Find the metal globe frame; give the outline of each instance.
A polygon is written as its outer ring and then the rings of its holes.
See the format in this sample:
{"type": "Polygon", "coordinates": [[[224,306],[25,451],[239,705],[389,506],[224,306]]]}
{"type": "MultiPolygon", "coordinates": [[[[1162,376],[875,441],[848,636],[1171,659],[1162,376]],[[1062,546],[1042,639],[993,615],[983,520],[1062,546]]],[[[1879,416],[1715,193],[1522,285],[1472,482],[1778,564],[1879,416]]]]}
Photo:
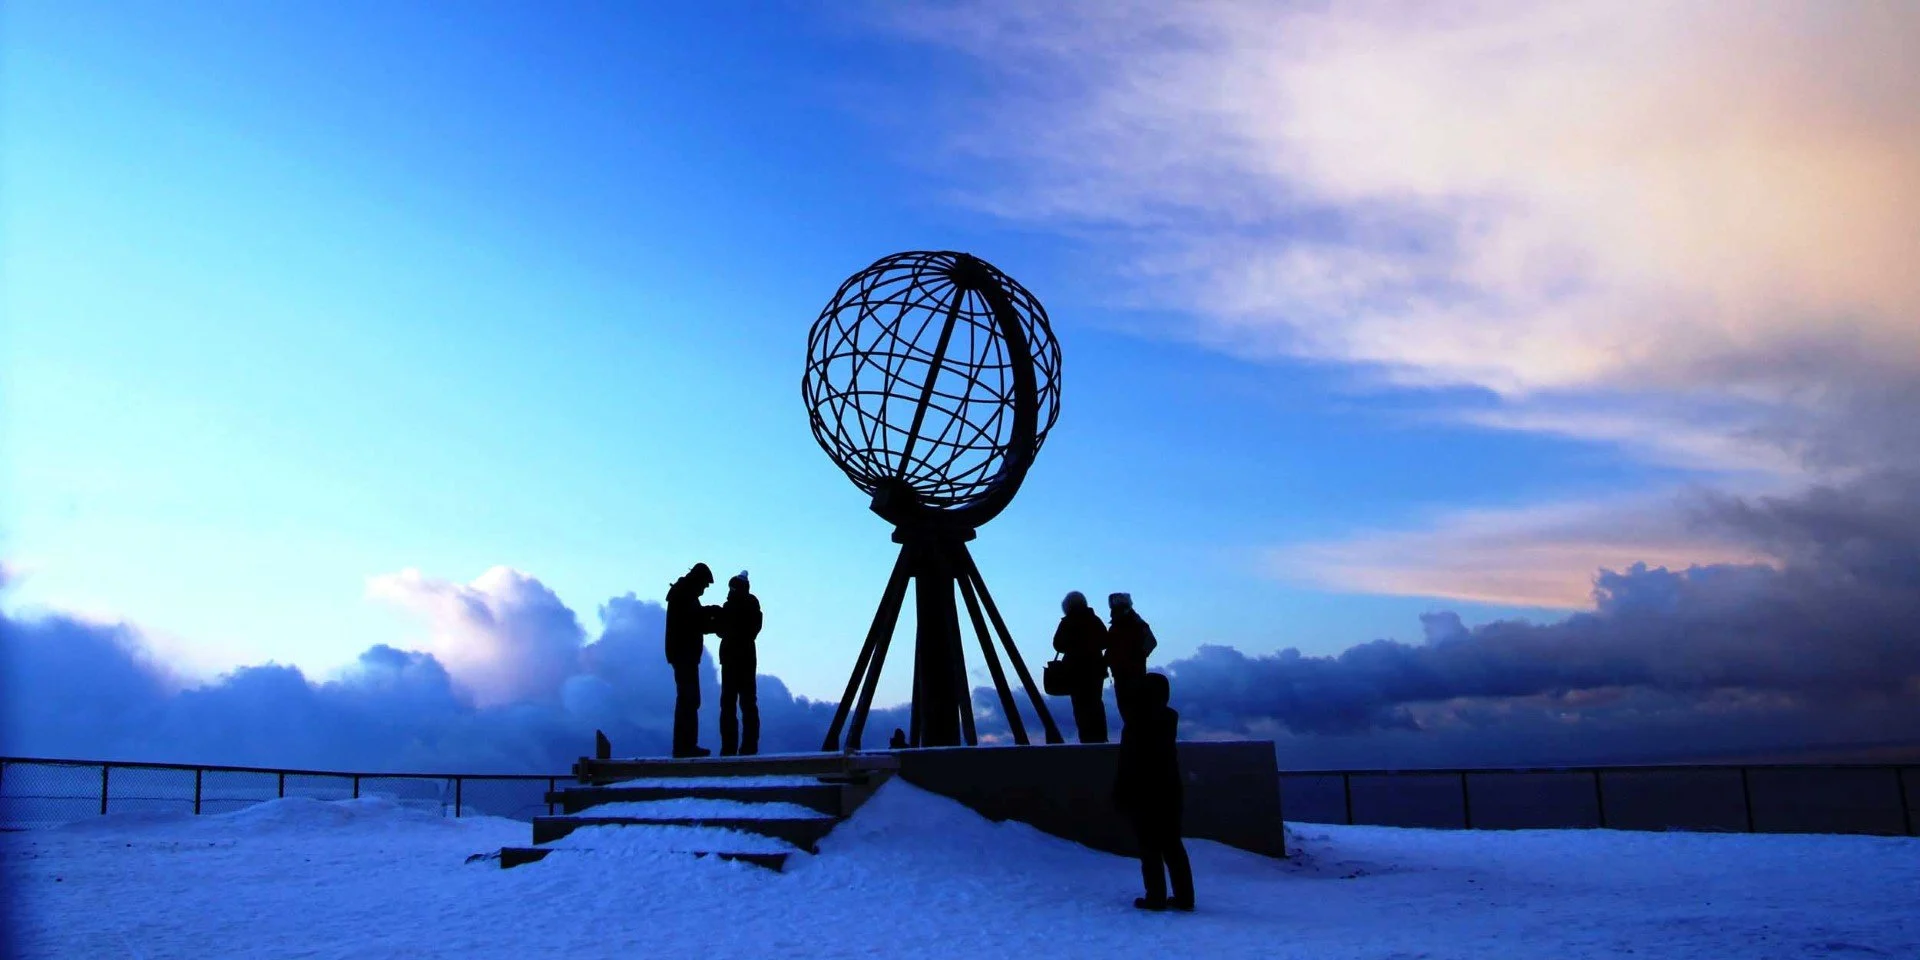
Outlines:
{"type": "Polygon", "coordinates": [[[981,526],[1004,510],[1019,488],[1059,413],[1061,358],[1043,307],[1030,292],[986,261],[959,251],[916,251],[882,258],[844,282],[811,328],[802,390],[816,441],[853,482],[871,497],[870,509],[893,524],[900,553],[822,748],[857,750],[910,580],[915,586],[916,637],[910,742],[914,746],[975,745],[977,739],[955,593],[963,600],[1015,743],[1028,744],[1027,731],[994,645],[996,638],[1007,654],[1051,743],[1063,740],[966,545],[981,526]]]}

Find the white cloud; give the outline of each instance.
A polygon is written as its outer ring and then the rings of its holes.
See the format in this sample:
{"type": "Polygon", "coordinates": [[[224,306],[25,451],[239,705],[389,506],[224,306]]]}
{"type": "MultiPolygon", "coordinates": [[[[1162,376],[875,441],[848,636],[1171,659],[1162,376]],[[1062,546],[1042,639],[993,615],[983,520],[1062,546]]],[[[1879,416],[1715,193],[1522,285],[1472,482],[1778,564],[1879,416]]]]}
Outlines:
{"type": "Polygon", "coordinates": [[[1504,396],[1654,390],[1673,395],[1676,420],[1700,397],[1796,403],[1806,385],[1864,363],[1920,372],[1920,176],[1920,73],[1910,66],[1920,42],[1920,9],[1908,4],[1345,4],[1283,8],[1264,3],[994,5],[915,10],[900,27],[977,54],[1005,82],[967,147],[997,158],[980,199],[1007,216],[1125,228],[1127,250],[1161,300],[1194,309],[1192,336],[1256,356],[1280,353],[1377,365],[1402,383],[1483,386],[1504,396]]]}
{"type": "Polygon", "coordinates": [[[511,568],[496,565],[467,584],[424,576],[416,568],[368,579],[368,597],[391,602],[426,618],[429,633],[418,649],[433,655],[448,671],[454,682],[482,707],[518,702],[557,703],[565,679],[579,668],[579,652],[586,637],[575,616],[552,591],[536,579],[511,568]]]}

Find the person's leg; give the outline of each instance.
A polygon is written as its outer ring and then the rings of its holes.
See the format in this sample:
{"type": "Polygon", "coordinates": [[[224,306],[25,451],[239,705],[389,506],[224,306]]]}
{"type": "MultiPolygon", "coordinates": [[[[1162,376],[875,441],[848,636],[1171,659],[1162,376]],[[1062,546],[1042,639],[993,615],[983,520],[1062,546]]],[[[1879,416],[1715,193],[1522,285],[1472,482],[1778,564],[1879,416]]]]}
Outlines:
{"type": "Polygon", "coordinates": [[[1190,862],[1181,837],[1181,825],[1176,814],[1162,826],[1162,851],[1171,880],[1172,894],[1170,904],[1179,909],[1192,909],[1194,902],[1194,891],[1190,862]]]}
{"type": "Polygon", "coordinates": [[[1134,826],[1137,841],[1139,845],[1142,876],[1145,892],[1140,904],[1157,909],[1166,903],[1165,868],[1160,833],[1149,818],[1136,817],[1134,826]]]}
{"type": "Polygon", "coordinates": [[[719,725],[721,742],[720,751],[721,756],[732,756],[738,752],[739,733],[735,710],[739,695],[736,666],[730,663],[723,663],[721,669],[721,692],[719,725]]]}
{"type": "Polygon", "coordinates": [[[760,724],[757,706],[757,664],[753,658],[742,663],[742,675],[737,682],[743,731],[740,752],[743,756],[757,754],[760,724]]]}
{"type": "Polygon", "coordinates": [[[1090,689],[1084,686],[1072,692],[1071,701],[1079,742],[1085,744],[1106,742],[1104,706],[1098,688],[1090,689]]]}
{"type": "Polygon", "coordinates": [[[1109,739],[1107,720],[1104,702],[1104,677],[1090,683],[1090,689],[1087,695],[1089,702],[1089,723],[1094,734],[1091,739],[1083,738],[1083,742],[1106,743],[1109,739]]]}
{"type": "Polygon", "coordinates": [[[699,703],[698,668],[697,663],[691,664],[677,664],[673,667],[676,686],[676,698],[673,741],[675,755],[691,755],[697,747],[697,718],[699,703]]]}

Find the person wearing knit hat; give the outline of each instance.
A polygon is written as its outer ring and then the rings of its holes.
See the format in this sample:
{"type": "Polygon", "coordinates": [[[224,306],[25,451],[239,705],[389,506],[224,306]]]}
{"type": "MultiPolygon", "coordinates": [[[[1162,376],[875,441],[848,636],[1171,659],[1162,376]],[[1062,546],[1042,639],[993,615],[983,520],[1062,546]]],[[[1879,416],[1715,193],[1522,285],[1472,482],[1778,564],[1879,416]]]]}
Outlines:
{"type": "Polygon", "coordinates": [[[762,614],[758,599],[751,593],[747,571],[743,571],[730,579],[727,599],[720,609],[717,632],[720,636],[719,657],[721,677],[720,731],[722,756],[757,754],[760,724],[757,706],[757,637],[762,625],[762,614]]]}
{"type": "Polygon", "coordinates": [[[665,655],[674,672],[676,695],[673,735],[673,756],[677,758],[707,756],[712,752],[698,745],[697,716],[700,704],[699,665],[704,649],[704,635],[714,632],[721,607],[701,605],[700,597],[714,581],[710,568],[705,563],[697,563],[668,589],[666,598],[665,655]]]}
{"type": "Polygon", "coordinates": [[[1113,677],[1116,704],[1123,724],[1127,722],[1134,685],[1147,673],[1147,658],[1157,644],[1150,627],[1138,614],[1129,593],[1116,592],[1109,595],[1110,614],[1107,635],[1107,662],[1113,677]]]}
{"type": "Polygon", "coordinates": [[[1107,644],[1107,628],[1081,592],[1074,591],[1067,594],[1062,603],[1063,614],[1052,642],[1074,680],[1069,694],[1080,743],[1104,743],[1108,741],[1107,722],[1103,698],[1107,668],[1104,660],[1107,644]]]}

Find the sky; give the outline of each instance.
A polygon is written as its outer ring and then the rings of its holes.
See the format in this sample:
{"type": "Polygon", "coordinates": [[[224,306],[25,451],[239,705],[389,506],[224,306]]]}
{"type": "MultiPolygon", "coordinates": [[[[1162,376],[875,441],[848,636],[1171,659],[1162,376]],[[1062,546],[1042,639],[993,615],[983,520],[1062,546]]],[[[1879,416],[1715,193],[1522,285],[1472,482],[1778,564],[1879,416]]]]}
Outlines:
{"type": "MultiPolygon", "coordinates": [[[[1913,507],[1920,400],[1920,77],[1908,62],[1920,17],[1899,5],[1548,5],[1018,4],[681,5],[23,3],[0,14],[0,596],[18,691],[53,665],[42,642],[98,650],[163,712],[235,690],[264,663],[298,670],[298,696],[363,695],[380,671],[415,671],[464,732],[490,712],[537,704],[572,731],[590,699],[648,738],[655,692],[624,691],[607,643],[695,561],[751,575],[768,617],[759,666],[796,698],[837,700],[892,561],[888,530],[812,440],[798,386],[809,326],[845,276],[901,249],[966,249],[1013,275],[1045,303],[1064,355],[1062,415],[1013,506],[983,530],[973,549],[1030,662],[1042,659],[1063,592],[1133,592],[1177,681],[1265,686],[1206,698],[1213,732],[1307,734],[1514,727],[1511,713],[1792,731],[1813,715],[1850,740],[1918,739],[1920,519],[1913,507]],[[1366,652],[1390,651],[1424,679],[1396,687],[1366,652]],[[1295,671],[1352,673],[1333,701],[1295,671]]],[[[64,750],[163,750],[126,723],[64,750]]],[[[907,697],[905,662],[884,676],[883,703],[907,697]]]]}

